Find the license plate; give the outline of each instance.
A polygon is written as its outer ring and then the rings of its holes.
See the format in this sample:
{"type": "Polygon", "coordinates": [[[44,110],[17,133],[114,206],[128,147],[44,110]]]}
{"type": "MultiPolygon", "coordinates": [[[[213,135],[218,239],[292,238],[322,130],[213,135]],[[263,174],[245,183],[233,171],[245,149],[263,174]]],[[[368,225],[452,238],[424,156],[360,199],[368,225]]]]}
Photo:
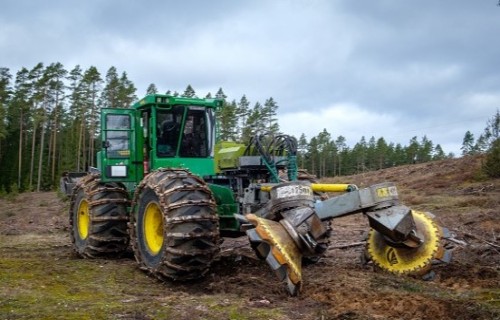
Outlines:
{"type": "Polygon", "coordinates": [[[395,186],[391,186],[389,187],[385,187],[376,189],[376,192],[377,196],[381,198],[392,197],[398,196],[397,188],[395,186]]]}
{"type": "Polygon", "coordinates": [[[280,187],[276,190],[277,192],[277,197],[278,199],[282,198],[286,198],[300,196],[311,196],[312,194],[312,190],[309,186],[295,185],[291,185],[287,186],[280,187]]]}

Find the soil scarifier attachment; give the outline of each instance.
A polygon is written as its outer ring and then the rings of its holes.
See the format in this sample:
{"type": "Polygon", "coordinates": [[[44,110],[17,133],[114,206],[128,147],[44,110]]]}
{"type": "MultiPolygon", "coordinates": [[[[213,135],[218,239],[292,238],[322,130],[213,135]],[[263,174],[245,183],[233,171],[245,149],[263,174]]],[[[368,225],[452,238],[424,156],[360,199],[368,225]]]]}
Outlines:
{"type": "Polygon", "coordinates": [[[367,241],[367,255],[378,268],[392,273],[423,276],[432,272],[431,267],[439,263],[448,263],[451,259],[451,251],[444,248],[442,240],[448,238],[448,231],[435,223],[431,214],[412,210],[399,203],[397,189],[393,183],[383,183],[359,190],[354,185],[327,185],[309,184],[305,182],[297,182],[276,185],[270,189],[271,197],[270,213],[260,218],[252,214],[246,215],[245,220],[256,228],[247,229],[247,234],[254,247],[276,273],[279,279],[285,282],[290,295],[298,295],[302,286],[301,263],[302,256],[313,255],[318,245],[326,235],[321,221],[361,212],[368,217],[371,229],[367,241]],[[311,205],[306,199],[316,191],[349,191],[345,194],[311,205]],[[270,218],[279,222],[266,219],[270,218]]]}

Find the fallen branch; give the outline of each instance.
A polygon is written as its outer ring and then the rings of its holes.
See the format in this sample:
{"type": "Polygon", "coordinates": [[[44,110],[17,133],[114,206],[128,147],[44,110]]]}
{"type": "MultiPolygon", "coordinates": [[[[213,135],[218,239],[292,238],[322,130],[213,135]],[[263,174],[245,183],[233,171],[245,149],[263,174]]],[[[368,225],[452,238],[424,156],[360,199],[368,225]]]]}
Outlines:
{"type": "Polygon", "coordinates": [[[446,240],[448,240],[457,244],[465,246],[468,246],[468,243],[464,241],[460,240],[459,240],[455,238],[449,237],[451,238],[446,238],[446,240]]]}
{"type": "Polygon", "coordinates": [[[485,240],[483,240],[485,243],[493,247],[498,248],[500,249],[500,245],[495,244],[485,240]]]}
{"type": "Polygon", "coordinates": [[[366,243],[366,241],[361,241],[363,242],[357,242],[341,245],[333,246],[331,246],[327,249],[331,250],[336,249],[341,249],[353,247],[365,245],[366,243]]]}
{"type": "Polygon", "coordinates": [[[233,251],[237,249],[244,248],[242,247],[246,247],[249,245],[246,243],[239,245],[227,248],[228,249],[223,249],[219,252],[222,253],[224,253],[233,251]]]}

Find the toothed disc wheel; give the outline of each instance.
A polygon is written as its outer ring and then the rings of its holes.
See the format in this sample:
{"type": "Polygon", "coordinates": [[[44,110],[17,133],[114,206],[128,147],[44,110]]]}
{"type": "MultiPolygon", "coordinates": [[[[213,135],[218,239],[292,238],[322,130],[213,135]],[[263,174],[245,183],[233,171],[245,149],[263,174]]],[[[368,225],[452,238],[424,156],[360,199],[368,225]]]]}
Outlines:
{"type": "Polygon", "coordinates": [[[130,229],[132,244],[135,256],[141,268],[161,279],[186,280],[198,278],[205,274],[219,251],[219,227],[215,204],[211,191],[201,179],[184,170],[161,169],[148,175],[138,186],[135,196],[135,204],[131,220],[130,229]]]}
{"type": "Polygon", "coordinates": [[[367,245],[367,252],[370,259],[381,269],[397,274],[411,274],[418,275],[426,273],[430,269],[432,261],[440,251],[441,247],[440,241],[441,239],[441,233],[440,229],[431,218],[427,216],[424,212],[412,211],[413,218],[415,222],[418,232],[423,239],[423,243],[419,247],[413,248],[402,246],[390,246],[388,242],[382,234],[375,230],[371,229],[368,236],[367,245]]]}

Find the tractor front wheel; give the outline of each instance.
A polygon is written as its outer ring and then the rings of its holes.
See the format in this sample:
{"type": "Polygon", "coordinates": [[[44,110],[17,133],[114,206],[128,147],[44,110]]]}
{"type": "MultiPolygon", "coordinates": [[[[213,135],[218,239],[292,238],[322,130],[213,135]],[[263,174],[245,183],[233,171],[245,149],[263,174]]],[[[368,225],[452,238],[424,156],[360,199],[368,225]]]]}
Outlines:
{"type": "Polygon", "coordinates": [[[133,212],[131,217],[130,230],[132,245],[136,259],[142,269],[161,279],[184,280],[199,278],[205,274],[219,252],[219,225],[215,202],[211,192],[204,181],[185,170],[161,169],[148,175],[140,184],[136,190],[133,212]]]}

